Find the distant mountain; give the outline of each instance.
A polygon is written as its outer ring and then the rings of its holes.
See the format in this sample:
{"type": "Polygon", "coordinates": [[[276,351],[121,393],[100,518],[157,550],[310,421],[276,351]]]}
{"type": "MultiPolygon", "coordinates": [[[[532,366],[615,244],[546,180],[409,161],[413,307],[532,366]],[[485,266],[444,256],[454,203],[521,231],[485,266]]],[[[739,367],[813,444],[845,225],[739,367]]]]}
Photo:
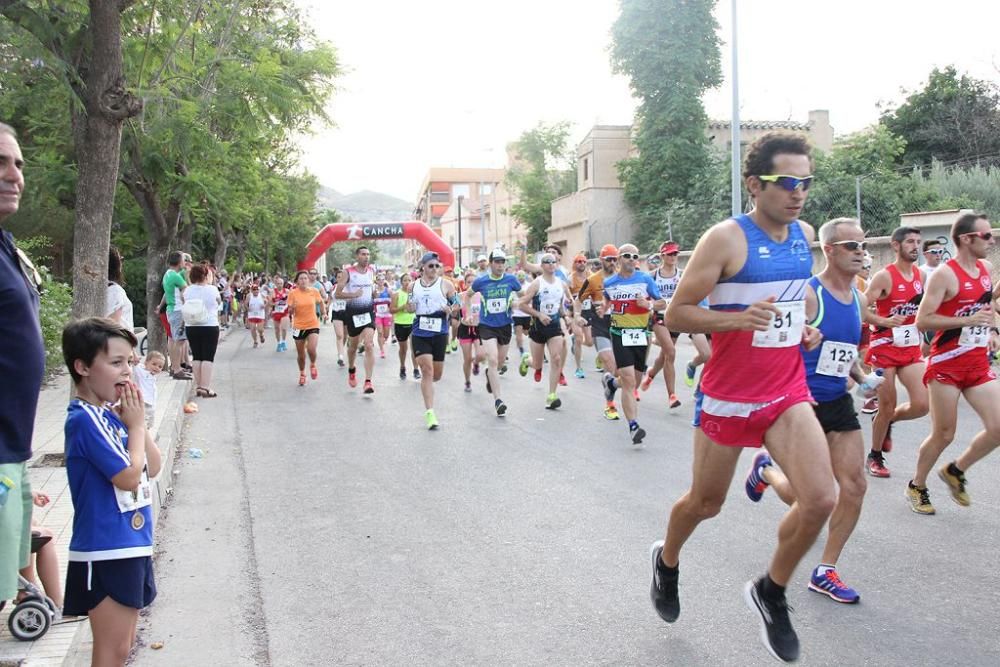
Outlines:
{"type": "Polygon", "coordinates": [[[386,194],[367,190],[349,194],[342,194],[331,188],[321,185],[317,198],[319,207],[325,209],[334,209],[340,212],[343,216],[360,222],[369,221],[398,221],[412,219],[413,207],[411,203],[386,194]]]}

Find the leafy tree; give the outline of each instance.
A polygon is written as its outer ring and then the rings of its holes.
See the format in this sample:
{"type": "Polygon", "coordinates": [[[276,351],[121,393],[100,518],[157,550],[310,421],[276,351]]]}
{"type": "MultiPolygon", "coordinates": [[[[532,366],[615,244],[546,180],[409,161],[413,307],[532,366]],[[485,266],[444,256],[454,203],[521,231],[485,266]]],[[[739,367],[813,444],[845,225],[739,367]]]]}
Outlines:
{"type": "Polygon", "coordinates": [[[633,94],[640,99],[633,138],[639,155],[619,163],[619,175],[625,189],[625,198],[636,218],[635,243],[642,249],[650,250],[665,233],[667,210],[687,208],[698,203],[694,196],[714,167],[705,130],[708,120],[701,100],[703,93],[721,84],[719,41],[716,32],[718,27],[713,15],[715,0],[622,0],[620,14],[612,29],[611,63],[614,71],[629,76],[633,94]]]}
{"type": "Polygon", "coordinates": [[[992,82],[976,79],[964,74],[960,75],[953,65],[942,69],[933,69],[924,88],[908,95],[905,101],[897,107],[888,109],[882,114],[881,123],[906,142],[905,150],[899,158],[900,163],[908,165],[927,165],[934,159],[947,162],[967,161],[982,157],[996,161],[1000,156],[1000,89],[992,82]]]}
{"type": "Polygon", "coordinates": [[[74,205],[73,310],[77,317],[104,314],[108,251],[117,177],[122,123],[142,112],[142,101],[128,90],[123,71],[122,38],[122,19],[136,0],[73,0],[57,3],[23,0],[0,0],[0,14],[34,37],[50,59],[50,65],[73,94],[70,110],[75,162],[78,168],[74,205]]]}
{"type": "Polygon", "coordinates": [[[563,121],[553,124],[539,123],[535,128],[526,131],[510,147],[516,158],[514,165],[507,171],[505,178],[507,186],[517,195],[517,202],[511,206],[510,213],[517,221],[528,229],[528,243],[535,248],[545,242],[552,221],[551,210],[552,201],[575,190],[576,180],[572,149],[568,146],[569,122],[563,121]]]}

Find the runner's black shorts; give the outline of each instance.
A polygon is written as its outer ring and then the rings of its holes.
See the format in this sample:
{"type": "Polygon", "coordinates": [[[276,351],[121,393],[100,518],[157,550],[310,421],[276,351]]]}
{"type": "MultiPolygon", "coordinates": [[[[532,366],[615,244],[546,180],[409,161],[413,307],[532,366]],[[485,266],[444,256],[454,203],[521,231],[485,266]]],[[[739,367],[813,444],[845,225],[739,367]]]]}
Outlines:
{"type": "Polygon", "coordinates": [[[590,316],[584,315],[591,327],[591,335],[595,338],[597,337],[610,338],[610,316],[601,317],[597,317],[596,314],[591,314],[590,316]]]}
{"type": "Polygon", "coordinates": [[[338,311],[331,311],[331,321],[340,321],[346,323],[348,318],[347,317],[347,310],[340,310],[338,311]]]}
{"type": "Polygon", "coordinates": [[[528,329],[530,327],[532,319],[530,316],[514,316],[513,318],[514,326],[520,326],[524,329],[528,329]]]}
{"type": "Polygon", "coordinates": [[[366,329],[376,329],[374,312],[374,308],[362,309],[353,309],[349,308],[345,311],[346,315],[346,324],[349,338],[358,336],[366,329]],[[355,324],[354,317],[365,314],[369,315],[369,321],[360,327],[355,324]]]}
{"type": "Polygon", "coordinates": [[[646,361],[648,350],[648,345],[636,346],[623,346],[620,333],[612,333],[610,336],[612,343],[612,348],[616,365],[619,369],[626,368],[631,366],[636,370],[644,372],[647,367],[646,361]]]}
{"type": "Polygon", "coordinates": [[[540,321],[534,320],[528,332],[530,340],[539,344],[545,344],[551,339],[555,337],[564,335],[559,320],[554,321],[547,325],[542,325],[540,321]]]}
{"type": "MultiPolygon", "coordinates": [[[[666,326],[664,314],[661,312],[653,312],[652,323],[653,325],[666,326]]],[[[672,341],[676,342],[681,334],[677,332],[670,331],[670,336],[672,341]]]]}
{"type": "Polygon", "coordinates": [[[818,420],[825,433],[836,432],[850,432],[862,429],[858,420],[853,397],[849,394],[845,394],[839,398],[825,402],[820,402],[813,407],[818,420]]]}
{"type": "Polygon", "coordinates": [[[157,593],[154,579],[152,559],[148,556],[88,562],[70,561],[67,566],[66,583],[63,612],[64,616],[85,616],[107,597],[124,606],[139,609],[149,606],[154,600],[157,593]]]}
{"type": "Polygon", "coordinates": [[[471,327],[464,324],[460,324],[457,330],[457,338],[460,342],[467,341],[474,341],[478,339],[478,334],[477,327],[471,327]]]}
{"type": "Polygon", "coordinates": [[[394,334],[397,340],[401,342],[407,341],[410,337],[413,328],[413,324],[406,324],[394,323],[394,334]]]}
{"type": "Polygon", "coordinates": [[[432,355],[433,361],[442,363],[445,359],[446,351],[449,340],[449,333],[446,333],[429,336],[412,336],[412,345],[415,358],[424,355],[432,355]]]}
{"type": "Polygon", "coordinates": [[[512,330],[510,325],[506,325],[501,327],[493,327],[488,325],[480,324],[478,328],[479,340],[482,342],[488,340],[495,339],[498,345],[503,346],[509,345],[512,337],[512,330]]]}
{"type": "Polygon", "coordinates": [[[307,340],[308,336],[312,334],[318,335],[320,332],[320,328],[308,328],[310,329],[299,330],[297,334],[292,335],[293,340],[299,340],[303,341],[307,340]]]}

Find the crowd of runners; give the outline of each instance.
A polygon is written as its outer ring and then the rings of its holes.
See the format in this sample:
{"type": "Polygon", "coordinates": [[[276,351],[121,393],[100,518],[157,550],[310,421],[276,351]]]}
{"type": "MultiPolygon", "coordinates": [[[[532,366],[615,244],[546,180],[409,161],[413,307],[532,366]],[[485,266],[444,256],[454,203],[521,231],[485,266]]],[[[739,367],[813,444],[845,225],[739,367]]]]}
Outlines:
{"type": "MultiPolygon", "coordinates": [[[[497,248],[460,274],[429,251],[407,272],[375,267],[368,247],[357,248],[355,262],[324,277],[314,270],[244,281],[233,292],[256,348],[273,334],[277,352],[287,349],[288,332],[296,343],[299,385],[306,384],[306,355],[313,381],[318,378],[316,344],[323,323],[333,323],[339,366],[346,366],[348,386],[358,387],[360,366],[364,394],[375,394],[375,361],[395,345],[401,380],[419,379],[427,429],[441,428],[433,399],[449,353],[460,354],[465,392],[481,374],[496,417],[509,417],[502,378],[512,368],[546,386],[545,410],[566,409],[559,388],[567,385],[565,366],[572,357],[576,378],[585,379],[581,349],[593,347],[604,400],[593,414],[627,423],[629,443],[640,447],[647,434],[638,421],[641,395],[662,375],[669,411],[679,407],[678,376],[694,391],[694,456],[692,486],[672,507],[664,539],[653,543],[651,597],[658,615],[671,624],[679,617],[679,563],[682,547],[700,522],[719,513],[744,447],[759,448],[744,482],[748,499],[760,503],[769,487],[790,509],[779,525],[777,546],[767,572],[745,585],[746,603],[760,614],[766,648],[779,659],[795,660],[800,650],[784,593],[794,569],[827,523],[830,529],[820,562],[811,571],[807,588],[842,603],[858,603],[860,594],[841,580],[836,564],[860,516],[868,475],[888,478],[893,423],[929,416],[928,433],[903,490],[914,513],[935,514],[926,480],[935,471],[956,504],[970,506],[966,471],[1000,444],[1000,386],[990,365],[1000,347],[996,318],[1000,288],[994,286],[988,252],[994,245],[989,219],[977,213],[963,214],[952,225],[953,258],[942,262],[945,248],[939,239],[923,240],[919,229],[902,226],[891,233],[894,260],[874,273],[863,230],[855,218],[837,218],[815,228],[798,219],[813,179],[809,144],[799,136],[775,133],[756,141],[747,154],[744,177],[755,206],[751,212],[716,224],[701,237],[682,271],[678,243],[664,240],[657,253],[643,258],[635,244],[605,245],[593,259],[577,254],[567,269],[560,246],[552,244],[531,259],[520,246],[515,257],[497,248]],[[937,465],[954,437],[960,396],[979,414],[983,427],[958,457],[937,465]],[[691,362],[676,370],[676,343],[686,335],[697,352],[691,362]],[[870,448],[864,443],[855,400],[873,417],[870,448]],[[817,274],[811,247],[817,239],[825,262],[817,274]],[[906,401],[898,398],[897,383],[906,389],[906,401]]],[[[572,409],[585,415],[592,407],[573,404],[572,409]]]]}

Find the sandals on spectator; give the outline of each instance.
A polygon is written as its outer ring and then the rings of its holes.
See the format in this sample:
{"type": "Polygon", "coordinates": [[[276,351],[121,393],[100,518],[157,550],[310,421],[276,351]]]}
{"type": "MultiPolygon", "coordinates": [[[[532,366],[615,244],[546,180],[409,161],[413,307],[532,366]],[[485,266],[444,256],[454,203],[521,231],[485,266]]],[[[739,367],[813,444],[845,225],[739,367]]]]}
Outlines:
{"type": "Polygon", "coordinates": [[[193,379],[193,375],[184,370],[174,373],[172,370],[170,373],[170,377],[176,380],[189,380],[193,379]]]}
{"type": "Polygon", "coordinates": [[[196,388],[196,395],[200,397],[207,398],[213,398],[218,396],[217,393],[209,389],[201,387],[196,388]]]}

